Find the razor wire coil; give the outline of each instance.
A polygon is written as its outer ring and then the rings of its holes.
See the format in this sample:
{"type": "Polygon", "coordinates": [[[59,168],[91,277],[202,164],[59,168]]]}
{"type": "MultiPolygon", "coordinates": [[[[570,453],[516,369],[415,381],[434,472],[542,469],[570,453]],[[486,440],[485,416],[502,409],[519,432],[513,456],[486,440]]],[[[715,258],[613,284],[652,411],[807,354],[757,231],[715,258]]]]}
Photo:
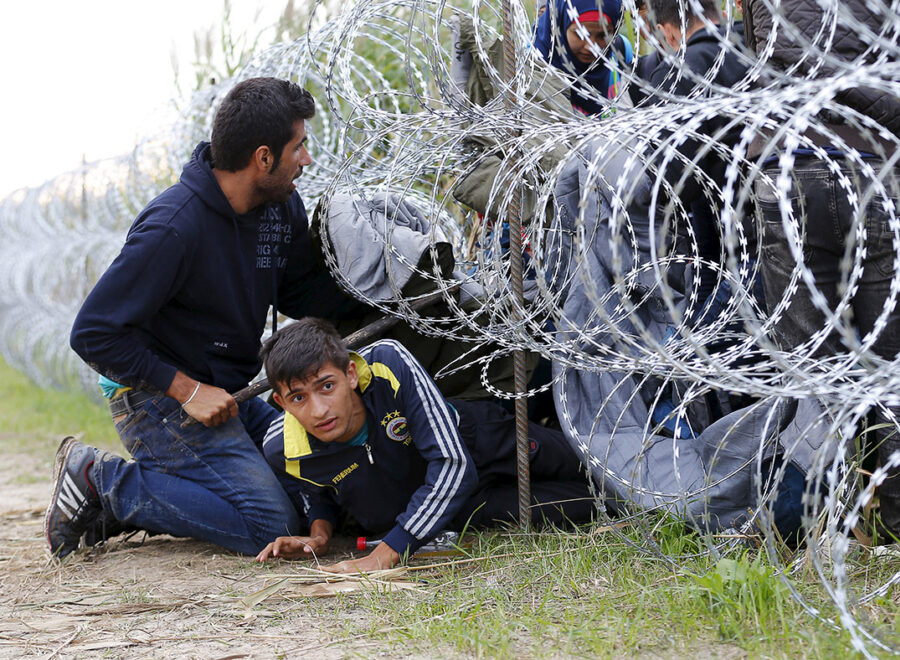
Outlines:
{"type": "MultiPolygon", "coordinates": [[[[606,484],[665,503],[699,497],[733,471],[693,488],[661,493],[646,486],[639,465],[667,422],[678,428],[696,402],[726,394],[752,397],[746,416],[772,403],[762,420],[755,459],[759,474],[780,406],[809,397],[821,403],[820,425],[798,430],[797,445],[810,433],[826,433],[829,445],[846,447],[874,408],[895,434],[899,430],[900,376],[896,357],[880,356],[875,345],[891,327],[900,295],[899,138],[876,119],[841,102],[846,93],[862,89],[900,100],[900,9],[896,0],[867,2],[867,10],[883,19],[877,31],[837,0],[816,0],[822,27],[810,38],[787,18],[782,0],[761,0],[774,25],[758,56],[734,38],[736,18],[730,2],[722,18],[721,52],[708,72],[686,67],[684,51],[668,50],[630,0],[624,3],[638,35],[635,50],[655,50],[693,89],[686,97],[657,89],[595,47],[599,65],[621,68],[622,90],[612,101],[597,93],[575,69],[557,70],[536,56],[528,10],[512,2],[512,34],[501,33],[499,3],[477,0],[462,8],[440,0],[363,0],[296,39],[259,52],[233,79],[193,94],[179,121],[164,134],[150,137],[126,156],[89,165],[0,200],[0,352],[40,384],[94,391],[95,376],[68,348],[68,331],[82,300],[117,252],[136,213],[172,182],[196,142],[208,135],[217,103],[239,80],[262,75],[291,79],[312,92],[320,107],[308,130],[314,163],[303,176],[301,190],[308,207],[327,208],[337,194],[365,200],[386,192],[411,202],[432,222],[432,239],[452,242],[461,275],[453,281],[425,269],[416,273],[445,292],[447,316],[436,318],[411,310],[390,271],[394,301],[369,300],[374,307],[405,317],[418,331],[497,347],[482,363],[482,383],[497,396],[513,398],[487,381],[488,362],[521,349],[539,354],[559,367],[552,381],[527,393],[556,389],[558,413],[569,434],[587,439],[615,413],[616,395],[629,386],[654,409],[674,387],[680,398],[662,420],[647,419],[633,472],[607,470],[609,455],[592,455],[589,442],[576,442],[606,484]],[[800,152],[815,160],[832,177],[853,218],[830,301],[804,255],[805,212],[793,178],[800,152]],[[753,291],[768,258],[758,238],[766,230],[756,211],[763,196],[778,213],[792,260],[783,299],[761,303],[753,291]],[[513,301],[508,258],[499,229],[520,185],[530,202],[522,238],[529,251],[529,300],[524,306],[513,301]],[[494,96],[474,104],[452,78],[454,31],[462,20],[472,23],[471,57],[494,96]],[[868,259],[876,249],[894,257],[881,275],[888,283],[883,305],[866,334],[859,333],[852,304],[869,275],[868,259]],[[620,385],[596,399],[589,427],[576,429],[579,414],[567,401],[567,373],[623,374],[620,385]],[[823,320],[798,347],[784,349],[778,327],[802,290],[823,320]],[[702,254],[690,209],[680,197],[692,185],[718,221],[720,243],[714,255],[702,254]],[[467,178],[494,159],[484,219],[453,198],[467,178]],[[609,108],[601,120],[574,114],[565,97],[543,92],[574,87],[609,108]],[[770,65],[779,31],[805,52],[795,66],[784,69],[770,65]],[[834,41],[839,26],[849,27],[868,47],[860,57],[844,58],[834,41]],[[722,87],[714,79],[727,54],[748,67],[738,84],[722,87]],[[491,48],[501,37],[517,54],[511,76],[495,63],[491,48]],[[712,315],[698,273],[711,277],[713,293],[726,299],[712,315]],[[605,241],[608,284],[593,279],[600,240],[605,241]],[[867,139],[866,152],[852,146],[829,119],[867,139]],[[459,281],[481,293],[464,306],[451,290],[459,281]],[[887,233],[874,237],[869,217],[876,206],[887,220],[887,233]],[[625,102],[632,87],[661,100],[659,105],[625,102]],[[704,170],[709,157],[728,164],[718,179],[704,170]],[[574,310],[564,304],[573,288],[582,292],[585,304],[574,310]],[[564,187],[578,181],[574,206],[563,206],[564,187]],[[679,273],[691,273],[684,291],[672,287],[679,273]],[[757,155],[750,156],[759,134],[770,136],[757,155]],[[824,350],[837,337],[844,350],[824,350]],[[667,332],[660,335],[658,318],[666,319],[667,332]]],[[[900,566],[885,582],[851,593],[847,564],[854,527],[875,497],[875,488],[900,466],[900,451],[875,470],[865,488],[853,483],[852,457],[844,450],[816,454],[811,472],[805,541],[808,556],[859,651],[898,650],[854,616],[854,607],[885,594],[900,578],[900,566]]],[[[802,603],[790,579],[797,566],[781,562],[769,508],[782,468],[765,488],[756,482],[758,509],[750,518],[779,573],[802,603]]],[[[335,254],[326,249],[323,257],[337,280],[359,297],[366,298],[340,271],[335,254]]],[[[647,508],[627,515],[648,528],[645,551],[665,556],[653,542],[647,508]]],[[[729,542],[706,536],[707,550],[715,555],[726,551],[729,542]]],[[[389,231],[377,249],[399,256],[389,231]]],[[[724,443],[708,459],[727,453],[724,443]]],[[[616,421],[611,438],[624,431],[616,421]]],[[[824,614],[805,602],[811,615],[824,614]]]]}

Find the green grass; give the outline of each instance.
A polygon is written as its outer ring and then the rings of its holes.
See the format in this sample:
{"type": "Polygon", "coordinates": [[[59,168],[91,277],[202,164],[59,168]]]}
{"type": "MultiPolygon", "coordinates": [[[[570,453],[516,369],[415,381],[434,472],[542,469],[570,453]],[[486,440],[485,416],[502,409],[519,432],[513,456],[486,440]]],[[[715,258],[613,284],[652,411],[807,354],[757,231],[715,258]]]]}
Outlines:
{"type": "MultiPolygon", "coordinates": [[[[629,657],[646,654],[668,657],[733,655],[736,647],[753,657],[854,657],[848,634],[811,618],[792,598],[787,587],[759,554],[740,551],[717,562],[705,556],[680,560],[678,567],[637,550],[613,531],[603,534],[546,532],[539,534],[491,534],[480,536],[470,553],[484,561],[424,572],[426,595],[363,596],[358,604],[370,612],[368,635],[400,640],[409,648],[424,652],[437,645],[467,656],[509,657],[561,655],[587,657],[629,657]]],[[[816,579],[794,581],[807,600],[828,613],[830,603],[816,579]]],[[[664,548],[665,539],[654,539],[664,548]]]]}
{"type": "Polygon", "coordinates": [[[83,434],[85,441],[94,446],[118,451],[122,450],[107,408],[93,401],[85,394],[60,391],[40,388],[21,373],[0,358],[0,435],[5,453],[10,451],[52,456],[61,436],[83,434]]]}

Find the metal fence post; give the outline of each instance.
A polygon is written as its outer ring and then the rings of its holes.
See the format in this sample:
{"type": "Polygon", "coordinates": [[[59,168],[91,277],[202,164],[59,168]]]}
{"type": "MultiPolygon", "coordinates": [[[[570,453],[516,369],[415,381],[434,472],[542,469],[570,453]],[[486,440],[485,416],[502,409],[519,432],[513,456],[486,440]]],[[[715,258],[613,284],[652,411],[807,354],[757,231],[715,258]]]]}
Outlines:
{"type": "MultiPolygon", "coordinates": [[[[524,529],[529,526],[531,519],[531,500],[527,401],[523,396],[527,388],[525,352],[518,348],[513,354],[514,366],[515,411],[517,456],[519,513],[520,526],[524,529]]],[[[510,235],[510,272],[513,301],[511,319],[515,328],[519,328],[523,320],[521,312],[524,308],[522,226],[521,211],[521,186],[513,182],[514,187],[507,210],[510,235]]],[[[502,11],[504,70],[504,77],[507,83],[505,98],[506,107],[511,116],[515,116],[517,105],[515,82],[516,78],[516,55],[511,0],[502,0],[502,11]]],[[[514,144],[519,132],[514,128],[510,133],[510,144],[514,144]]],[[[516,152],[508,162],[514,163],[510,171],[515,171],[516,152]]]]}

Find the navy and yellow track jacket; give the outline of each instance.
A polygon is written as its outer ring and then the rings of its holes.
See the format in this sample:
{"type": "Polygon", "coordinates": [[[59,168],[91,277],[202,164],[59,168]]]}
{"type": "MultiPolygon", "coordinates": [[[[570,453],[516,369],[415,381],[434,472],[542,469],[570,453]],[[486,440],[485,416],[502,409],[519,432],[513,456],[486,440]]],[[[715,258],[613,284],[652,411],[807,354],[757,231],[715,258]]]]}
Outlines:
{"type": "Polygon", "coordinates": [[[335,525],[339,509],[347,510],[363,527],[372,532],[388,531],[383,540],[399,554],[411,553],[444,529],[477,486],[477,472],[469,452],[459,433],[459,415],[443,397],[431,377],[402,344],[392,341],[379,341],[351,355],[359,374],[359,390],[367,412],[368,440],[364,446],[352,446],[341,443],[323,443],[307,433],[296,418],[287,413],[271,424],[264,442],[264,452],[273,469],[294,479],[281,479],[295,503],[302,500],[308,520],[324,519],[335,525]]]}

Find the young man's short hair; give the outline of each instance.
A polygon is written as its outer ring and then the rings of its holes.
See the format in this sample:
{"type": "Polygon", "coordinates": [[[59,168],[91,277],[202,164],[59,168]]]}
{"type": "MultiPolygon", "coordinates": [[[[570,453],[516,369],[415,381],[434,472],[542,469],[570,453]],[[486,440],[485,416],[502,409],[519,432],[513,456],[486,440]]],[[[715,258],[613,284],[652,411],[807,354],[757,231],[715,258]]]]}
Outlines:
{"type": "Polygon", "coordinates": [[[260,351],[269,382],[277,392],[281,385],[287,385],[296,380],[303,381],[313,375],[327,363],[331,363],[342,371],[346,371],[349,363],[349,354],[347,346],[333,325],[322,319],[306,317],[284,327],[267,339],[260,351]]]}
{"type": "Polygon", "coordinates": [[[648,0],[650,21],[653,24],[671,25],[681,28],[683,21],[685,28],[689,29],[704,16],[712,21],[719,22],[721,15],[717,0],[648,0]]]}
{"type": "Polygon", "coordinates": [[[290,81],[271,77],[250,78],[237,84],[227,95],[216,112],[212,127],[211,146],[213,168],[234,172],[245,168],[258,147],[267,146],[272,151],[274,159],[270,172],[274,171],[278,164],[285,145],[293,138],[295,122],[312,118],[315,113],[315,103],[310,93],[290,81]]]}

